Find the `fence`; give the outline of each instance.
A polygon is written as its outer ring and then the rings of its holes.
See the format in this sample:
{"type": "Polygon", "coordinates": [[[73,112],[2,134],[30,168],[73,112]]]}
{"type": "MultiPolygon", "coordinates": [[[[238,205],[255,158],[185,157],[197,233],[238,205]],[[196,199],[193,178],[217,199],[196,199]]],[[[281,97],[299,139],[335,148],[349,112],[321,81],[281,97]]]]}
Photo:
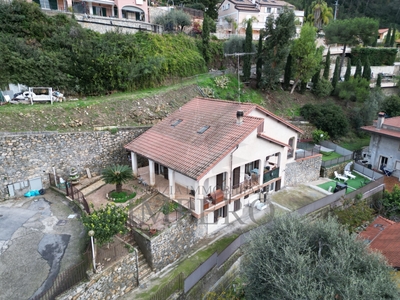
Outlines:
{"type": "MultiPolygon", "coordinates": [[[[381,174],[374,172],[371,177],[375,179],[359,189],[346,195],[346,191],[342,190],[327,196],[317,201],[302,207],[292,213],[298,214],[303,216],[332,204],[342,199],[354,199],[356,195],[362,193],[365,198],[375,193],[384,189],[384,178],[381,174]]],[[[237,238],[219,254],[215,253],[203,263],[184,280],[184,293],[187,293],[193,286],[197,284],[203,276],[207,274],[210,270],[216,266],[219,268],[226,260],[230,258],[233,253],[246,243],[249,236],[252,231],[253,230],[243,233],[237,238]]],[[[273,221],[260,226],[265,226],[270,227],[273,223],[273,221]]],[[[360,167],[358,166],[354,168],[358,171],[360,167]]]]}
{"type": "Polygon", "coordinates": [[[62,178],[57,175],[49,173],[49,179],[50,185],[55,187],[61,190],[65,190],[66,196],[68,196],[73,200],[75,200],[82,204],[84,209],[87,214],[90,214],[90,211],[89,206],[85,197],[82,192],[73,186],[71,182],[67,181],[61,183],[60,179],[62,178]]]}
{"type": "Polygon", "coordinates": [[[90,259],[91,253],[90,249],[84,253],[83,257],[83,261],[70,268],[63,272],[58,275],[54,280],[51,287],[47,290],[30,298],[32,300],[51,300],[55,299],[55,297],[68,290],[81,281],[89,279],[86,272],[90,265],[90,259]]]}
{"type": "MultiPolygon", "coordinates": [[[[353,159],[353,152],[339,146],[331,142],[327,141],[324,141],[320,143],[322,146],[333,150],[342,156],[334,159],[322,161],[321,167],[327,167],[348,161],[353,159]]],[[[295,159],[303,158],[315,155],[320,153],[320,147],[313,144],[300,142],[297,145],[296,156],[295,154],[295,159]]]]}
{"type": "Polygon", "coordinates": [[[155,295],[150,298],[152,300],[164,300],[168,298],[171,295],[177,292],[181,292],[183,289],[183,273],[180,273],[175,277],[165,286],[158,291],[155,295]]]}

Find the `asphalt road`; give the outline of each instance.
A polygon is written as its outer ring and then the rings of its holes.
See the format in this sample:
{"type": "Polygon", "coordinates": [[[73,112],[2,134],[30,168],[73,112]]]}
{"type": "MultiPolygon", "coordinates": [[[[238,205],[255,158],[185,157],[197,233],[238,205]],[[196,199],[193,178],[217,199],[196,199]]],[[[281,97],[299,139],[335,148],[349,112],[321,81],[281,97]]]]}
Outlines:
{"type": "Polygon", "coordinates": [[[61,195],[48,189],[45,195],[34,197],[0,202],[0,300],[14,300],[29,299],[50,288],[57,275],[80,261],[80,254],[83,250],[85,233],[75,206],[61,195]]]}

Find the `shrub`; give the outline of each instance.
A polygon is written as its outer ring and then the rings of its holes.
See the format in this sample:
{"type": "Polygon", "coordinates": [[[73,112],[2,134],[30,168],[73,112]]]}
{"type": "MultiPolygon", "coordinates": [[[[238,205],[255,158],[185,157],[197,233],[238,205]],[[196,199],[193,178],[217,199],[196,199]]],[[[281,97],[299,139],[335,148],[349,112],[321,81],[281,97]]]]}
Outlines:
{"type": "Polygon", "coordinates": [[[230,81],[228,77],[226,76],[219,76],[214,79],[215,84],[220,88],[224,89],[228,88],[228,85],[230,81]]]}
{"type": "Polygon", "coordinates": [[[300,110],[300,114],[307,120],[318,128],[325,132],[329,134],[330,137],[335,138],[346,135],[349,126],[348,121],[343,112],[341,107],[334,104],[327,103],[329,104],[321,104],[317,105],[307,104],[303,106],[300,110]]]}
{"type": "Polygon", "coordinates": [[[312,132],[313,141],[318,144],[322,141],[327,140],[330,138],[328,133],[322,130],[318,129],[317,129],[312,132]]]}
{"type": "Polygon", "coordinates": [[[330,81],[324,78],[322,78],[318,80],[318,81],[315,88],[313,89],[313,93],[319,97],[326,97],[330,95],[333,90],[333,87],[330,81]]]}

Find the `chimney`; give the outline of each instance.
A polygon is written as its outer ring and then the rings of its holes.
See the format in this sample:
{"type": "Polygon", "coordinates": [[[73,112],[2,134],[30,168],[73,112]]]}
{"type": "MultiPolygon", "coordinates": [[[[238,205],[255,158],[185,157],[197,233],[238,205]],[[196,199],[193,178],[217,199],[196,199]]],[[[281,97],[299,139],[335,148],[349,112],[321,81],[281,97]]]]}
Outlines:
{"type": "Polygon", "coordinates": [[[383,112],[379,112],[378,114],[378,118],[376,127],[377,129],[381,129],[384,122],[385,117],[385,113],[383,112]]]}
{"type": "Polygon", "coordinates": [[[236,114],[237,118],[237,120],[236,124],[239,125],[243,123],[243,114],[244,116],[243,110],[238,110],[236,114]]]}

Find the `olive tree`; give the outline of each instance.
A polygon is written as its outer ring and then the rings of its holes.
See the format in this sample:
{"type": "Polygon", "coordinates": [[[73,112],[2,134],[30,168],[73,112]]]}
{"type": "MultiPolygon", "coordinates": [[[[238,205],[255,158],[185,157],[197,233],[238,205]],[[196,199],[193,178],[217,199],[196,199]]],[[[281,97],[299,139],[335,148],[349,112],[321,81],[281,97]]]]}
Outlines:
{"type": "Polygon", "coordinates": [[[368,250],[367,245],[355,235],[351,234],[332,217],[326,220],[320,219],[312,221],[294,215],[287,215],[275,220],[271,227],[262,226],[251,232],[241,263],[245,282],[244,286],[246,299],[344,299],[399,299],[399,292],[392,278],[391,269],[385,262],[382,256],[374,252],[368,250]]]}

